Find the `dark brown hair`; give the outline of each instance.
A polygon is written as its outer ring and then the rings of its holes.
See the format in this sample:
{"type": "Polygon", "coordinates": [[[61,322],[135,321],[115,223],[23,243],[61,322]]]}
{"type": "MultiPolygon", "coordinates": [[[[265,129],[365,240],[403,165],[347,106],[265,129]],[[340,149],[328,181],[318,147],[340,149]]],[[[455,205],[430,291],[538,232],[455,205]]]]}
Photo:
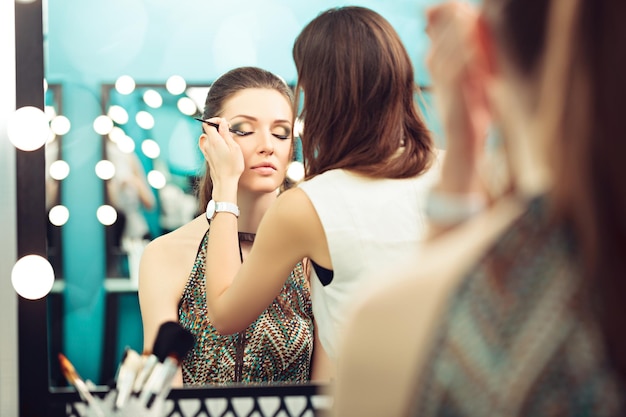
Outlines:
{"type": "Polygon", "coordinates": [[[296,105],[303,98],[300,115],[304,124],[302,139],[306,178],[310,178],[327,170],[340,168],[353,170],[372,177],[403,178],[414,176],[428,168],[434,155],[432,140],[414,100],[417,93],[411,61],[399,37],[389,22],[372,10],[360,7],[341,7],[323,12],[305,27],[294,43],[293,53],[298,75],[296,91],[296,105]],[[402,144],[406,148],[391,162],[402,144]]]}
{"type": "MultiPolygon", "coordinates": [[[[218,78],[211,86],[206,97],[204,110],[202,114],[202,119],[207,119],[221,116],[225,102],[235,94],[243,90],[253,88],[270,89],[275,90],[282,94],[288,100],[290,104],[293,103],[293,93],[291,88],[280,78],[271,72],[255,67],[240,67],[229,71],[218,78]]],[[[199,211],[204,211],[208,202],[211,198],[212,192],[212,183],[210,178],[208,162],[205,161],[204,167],[205,169],[204,173],[198,182],[197,191],[199,202],[199,211]]]]}
{"type": "Polygon", "coordinates": [[[571,225],[576,239],[577,251],[587,285],[585,294],[598,316],[612,366],[626,383],[626,334],[623,323],[626,313],[626,184],[626,142],[622,104],[626,96],[626,54],[620,49],[626,40],[626,27],[622,21],[626,13],[626,2],[610,0],[573,0],[548,2],[544,0],[486,0],[487,12],[492,5],[500,9],[502,19],[498,29],[506,40],[520,69],[529,74],[539,64],[541,53],[545,53],[542,101],[553,105],[539,108],[550,112],[545,129],[555,172],[555,184],[551,194],[555,216],[571,225]],[[538,22],[549,22],[549,30],[541,29],[541,39],[534,33],[538,22]],[[550,35],[547,42],[544,35],[547,31],[550,35]],[[548,8],[553,9],[548,19],[548,8]]]}

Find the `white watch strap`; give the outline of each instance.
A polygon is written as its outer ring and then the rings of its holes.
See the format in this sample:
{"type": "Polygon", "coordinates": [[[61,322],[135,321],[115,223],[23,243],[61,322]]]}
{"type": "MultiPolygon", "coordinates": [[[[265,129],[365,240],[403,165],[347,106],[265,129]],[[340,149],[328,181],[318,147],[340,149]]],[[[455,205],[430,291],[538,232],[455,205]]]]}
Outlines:
{"type": "Polygon", "coordinates": [[[237,217],[240,215],[240,211],[237,205],[233,203],[229,202],[216,202],[210,201],[207,206],[207,210],[206,214],[208,219],[212,219],[218,212],[227,212],[231,213],[237,217]],[[210,209],[211,204],[214,204],[214,210],[210,209]],[[213,211],[213,213],[210,212],[213,211]]]}

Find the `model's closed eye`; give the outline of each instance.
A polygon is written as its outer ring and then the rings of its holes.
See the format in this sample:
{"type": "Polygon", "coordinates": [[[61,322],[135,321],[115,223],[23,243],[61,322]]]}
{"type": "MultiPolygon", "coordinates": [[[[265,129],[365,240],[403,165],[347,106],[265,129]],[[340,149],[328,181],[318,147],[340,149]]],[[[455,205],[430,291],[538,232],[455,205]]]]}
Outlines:
{"type": "Polygon", "coordinates": [[[291,139],[291,130],[289,127],[283,126],[276,126],[272,131],[272,135],[277,138],[281,140],[284,140],[291,139]]]}
{"type": "Polygon", "coordinates": [[[236,135],[241,137],[250,135],[254,133],[254,131],[252,127],[249,123],[236,123],[231,126],[231,132],[236,135]]]}

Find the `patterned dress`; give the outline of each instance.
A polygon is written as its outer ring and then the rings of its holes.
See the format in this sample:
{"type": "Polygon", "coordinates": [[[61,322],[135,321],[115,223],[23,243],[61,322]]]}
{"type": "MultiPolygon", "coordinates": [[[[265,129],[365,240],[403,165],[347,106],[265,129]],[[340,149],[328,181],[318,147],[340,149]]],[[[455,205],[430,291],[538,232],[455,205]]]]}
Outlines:
{"type": "Polygon", "coordinates": [[[414,416],[512,417],[523,416],[624,416],[626,392],[611,369],[599,328],[589,308],[589,290],[584,287],[572,237],[564,226],[551,224],[546,217],[547,203],[543,197],[531,201],[527,212],[508,229],[468,274],[449,302],[437,342],[433,347],[421,380],[412,412],[414,416]]]}
{"type": "Polygon", "coordinates": [[[224,384],[236,382],[256,383],[267,382],[307,382],[310,377],[310,363],[313,346],[313,318],[309,289],[302,263],[299,263],[290,275],[278,296],[266,310],[244,331],[231,335],[220,335],[209,321],[206,306],[205,279],[204,271],[208,236],[208,230],[200,245],[193,268],[179,304],[179,322],[196,337],[196,344],[182,362],[183,383],[187,386],[194,386],[210,384],[224,384]]]}

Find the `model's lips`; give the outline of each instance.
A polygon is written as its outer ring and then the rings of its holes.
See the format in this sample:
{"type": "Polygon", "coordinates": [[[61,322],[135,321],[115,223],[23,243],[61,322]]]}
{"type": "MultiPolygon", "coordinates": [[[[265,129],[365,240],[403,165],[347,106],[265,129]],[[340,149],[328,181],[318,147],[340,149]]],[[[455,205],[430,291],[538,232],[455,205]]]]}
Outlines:
{"type": "Polygon", "coordinates": [[[276,168],[273,164],[269,163],[260,163],[262,164],[258,164],[251,167],[251,169],[271,169],[275,171],[276,169],[276,168]]]}

